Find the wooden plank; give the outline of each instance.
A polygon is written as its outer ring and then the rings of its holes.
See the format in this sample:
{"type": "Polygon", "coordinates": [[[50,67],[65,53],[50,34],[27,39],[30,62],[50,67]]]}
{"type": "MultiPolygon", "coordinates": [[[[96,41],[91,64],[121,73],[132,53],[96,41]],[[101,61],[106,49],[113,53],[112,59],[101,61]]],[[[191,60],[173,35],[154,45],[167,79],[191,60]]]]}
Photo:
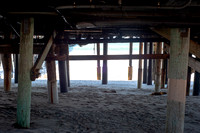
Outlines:
{"type": "MultiPolygon", "coordinates": [[[[143,83],[146,84],[147,82],[147,59],[144,59],[143,70],[143,83]]],[[[145,42],[144,45],[144,54],[147,54],[147,42],[145,42]]]]}
{"type": "MultiPolygon", "coordinates": [[[[108,77],[107,64],[107,59],[104,59],[103,62],[103,66],[102,70],[103,68],[102,75],[102,84],[107,84],[108,82],[108,77]]],[[[108,44],[106,43],[104,43],[103,48],[103,55],[106,56],[107,56],[108,50],[108,44]]]]}
{"type": "MultiPolygon", "coordinates": [[[[138,77],[137,88],[141,88],[142,86],[142,59],[139,59],[138,73],[138,77]]],[[[143,43],[140,43],[139,50],[139,55],[142,55],[143,53],[143,43]]]]}
{"type": "Polygon", "coordinates": [[[167,101],[167,113],[166,128],[166,132],[169,133],[183,133],[184,131],[184,121],[185,109],[186,91],[187,75],[188,61],[190,38],[190,29],[184,28],[186,29],[172,28],[170,31],[170,36],[171,34],[170,41],[170,50],[169,71],[169,83],[167,101]]]}
{"type": "Polygon", "coordinates": [[[31,69],[33,65],[33,44],[34,24],[34,19],[32,18],[26,18],[28,19],[23,19],[21,23],[20,38],[20,47],[19,54],[20,52],[19,69],[19,81],[18,85],[17,104],[17,125],[24,128],[29,128],[30,126],[30,119],[31,99],[31,78],[30,80],[31,74],[30,76],[31,69]]]}
{"type": "Polygon", "coordinates": [[[10,91],[11,89],[11,80],[12,76],[11,75],[12,67],[11,54],[2,54],[1,57],[3,66],[4,74],[4,91],[10,91]]]}

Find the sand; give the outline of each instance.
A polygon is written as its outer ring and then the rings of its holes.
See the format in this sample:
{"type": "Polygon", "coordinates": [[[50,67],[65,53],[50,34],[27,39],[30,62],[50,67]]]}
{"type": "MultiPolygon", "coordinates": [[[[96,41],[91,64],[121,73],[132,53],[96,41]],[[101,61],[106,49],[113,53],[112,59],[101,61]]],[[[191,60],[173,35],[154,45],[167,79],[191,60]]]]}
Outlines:
{"type": "MultiPolygon", "coordinates": [[[[71,80],[71,86],[68,93],[59,93],[59,104],[50,104],[47,100],[46,80],[37,80],[33,82],[31,110],[31,129],[18,129],[13,126],[16,121],[16,108],[17,86],[16,84],[12,83],[12,91],[5,93],[2,86],[3,82],[1,78],[0,95],[0,133],[68,133],[95,133],[99,132],[108,133],[112,132],[121,133],[165,133],[165,125],[167,101],[167,95],[157,96],[152,96],[151,94],[154,90],[154,86],[143,85],[143,89],[136,89],[136,81],[109,81],[108,85],[101,85],[101,81],[89,80],[85,81],[81,80],[71,80]]],[[[196,96],[188,96],[186,100],[185,129],[185,133],[199,133],[200,129],[200,97],[196,96]]],[[[167,91],[165,88],[161,91],[167,91]]]]}

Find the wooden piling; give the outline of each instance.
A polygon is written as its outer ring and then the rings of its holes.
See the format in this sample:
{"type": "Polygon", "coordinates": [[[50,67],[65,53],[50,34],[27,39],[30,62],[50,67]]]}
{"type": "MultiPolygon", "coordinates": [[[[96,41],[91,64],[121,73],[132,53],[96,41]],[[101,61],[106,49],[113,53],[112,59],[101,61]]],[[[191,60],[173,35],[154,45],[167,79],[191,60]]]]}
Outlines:
{"type": "Polygon", "coordinates": [[[51,60],[53,61],[46,61],[47,75],[47,80],[48,96],[48,101],[53,104],[53,103],[57,103],[59,102],[58,97],[58,90],[57,86],[56,73],[56,68],[55,61],[51,60]]]}
{"type": "MultiPolygon", "coordinates": [[[[161,88],[164,89],[165,87],[165,72],[166,68],[165,67],[165,61],[166,60],[162,59],[162,63],[161,76],[161,88]]],[[[166,53],[164,50],[164,46],[163,48],[163,54],[167,54],[166,53]]]]}
{"type": "Polygon", "coordinates": [[[68,83],[68,87],[70,87],[70,67],[69,63],[70,65],[69,58],[69,45],[67,45],[66,49],[67,47],[66,51],[67,50],[66,54],[67,54],[66,62],[67,72],[67,78],[68,82],[66,83],[68,83]]]}
{"type": "Polygon", "coordinates": [[[164,65],[165,63],[165,69],[166,67],[165,72],[165,84],[168,84],[168,73],[169,65],[168,61],[169,63],[168,59],[165,59],[164,63],[165,61],[164,65]]]}
{"type": "MultiPolygon", "coordinates": [[[[152,85],[152,59],[149,59],[148,72],[148,76],[147,85],[152,85]]],[[[152,42],[150,42],[149,47],[149,54],[152,54],[153,47],[152,42]]]]}
{"type": "MultiPolygon", "coordinates": [[[[58,91],[57,85],[56,72],[56,67],[55,60],[48,60],[46,61],[47,77],[47,81],[48,95],[48,99],[49,103],[57,103],[59,102],[58,91]]],[[[48,54],[48,55],[53,56],[54,54],[54,50],[55,46],[56,45],[52,44],[51,48],[48,54]]]]}
{"type": "MultiPolygon", "coordinates": [[[[108,80],[108,75],[107,71],[108,73],[107,68],[107,61],[105,58],[103,61],[103,69],[102,73],[103,71],[102,76],[102,84],[107,84],[108,80]]],[[[108,52],[108,45],[109,44],[105,43],[103,45],[103,55],[106,56],[108,52]]]]}
{"type": "Polygon", "coordinates": [[[167,106],[167,112],[166,129],[166,133],[183,133],[184,131],[184,121],[185,109],[186,91],[187,75],[188,61],[190,34],[190,29],[188,28],[181,28],[183,29],[175,28],[171,28],[170,46],[170,50],[169,71],[169,85],[168,89],[167,106]]]}
{"type": "MultiPolygon", "coordinates": [[[[144,63],[143,72],[143,83],[146,84],[147,82],[147,59],[144,59],[144,63]]],[[[144,54],[147,54],[147,42],[145,42],[144,45],[144,54]]]]}
{"type": "Polygon", "coordinates": [[[12,63],[11,54],[2,54],[2,58],[1,56],[3,66],[4,74],[4,91],[10,91],[11,89],[11,80],[12,76],[11,75],[12,67],[12,63]]]}
{"type": "Polygon", "coordinates": [[[188,67],[187,80],[186,94],[186,96],[189,96],[190,92],[190,88],[191,76],[192,71],[191,67],[188,67]]]}
{"type": "MultiPolygon", "coordinates": [[[[128,80],[132,80],[132,68],[133,70],[132,65],[132,59],[129,60],[128,74],[128,80]]],[[[130,42],[129,49],[129,55],[132,55],[133,44],[134,43],[130,42]]]]}
{"type": "MultiPolygon", "coordinates": [[[[101,71],[100,60],[97,60],[97,80],[101,80],[101,71]]],[[[97,43],[97,56],[101,55],[100,54],[100,43],[97,43]]]]}
{"type": "Polygon", "coordinates": [[[18,65],[19,63],[18,62],[19,58],[18,60],[18,54],[15,54],[15,62],[14,60],[15,64],[15,76],[14,80],[16,80],[13,82],[18,83],[18,68],[19,70],[18,65]]]}
{"type": "Polygon", "coordinates": [[[64,60],[60,61],[58,61],[59,71],[59,78],[60,88],[60,92],[63,93],[68,92],[68,85],[67,81],[68,83],[67,74],[67,70],[66,61],[64,60]]]}
{"type": "Polygon", "coordinates": [[[18,76],[19,81],[18,85],[17,102],[17,124],[19,127],[28,128],[30,127],[30,120],[31,100],[31,69],[33,65],[33,44],[34,24],[34,19],[32,18],[26,18],[21,21],[20,37],[20,47],[19,52],[20,56],[19,65],[19,78],[18,76]]]}
{"type": "MultiPolygon", "coordinates": [[[[154,58],[152,62],[153,63],[152,67],[153,65],[152,74],[152,80],[154,80],[154,85],[155,83],[155,70],[156,72],[155,67],[156,69],[155,64],[155,60],[154,58]]],[[[153,44],[153,54],[156,54],[157,44],[155,41],[153,44]]]]}
{"type": "MultiPolygon", "coordinates": [[[[139,59],[138,73],[138,77],[137,88],[141,88],[142,86],[142,59],[139,59]]],[[[139,51],[139,55],[143,54],[143,42],[140,42],[139,51]]]]}
{"type": "MultiPolygon", "coordinates": [[[[157,92],[155,93],[160,92],[161,86],[161,59],[156,59],[155,62],[156,69],[155,76],[155,92],[157,92]]],[[[162,43],[161,42],[157,43],[156,55],[157,54],[161,54],[162,48],[162,43]]]]}
{"type": "Polygon", "coordinates": [[[195,72],[194,80],[193,91],[193,96],[199,96],[200,86],[200,73],[196,71],[195,72]]]}

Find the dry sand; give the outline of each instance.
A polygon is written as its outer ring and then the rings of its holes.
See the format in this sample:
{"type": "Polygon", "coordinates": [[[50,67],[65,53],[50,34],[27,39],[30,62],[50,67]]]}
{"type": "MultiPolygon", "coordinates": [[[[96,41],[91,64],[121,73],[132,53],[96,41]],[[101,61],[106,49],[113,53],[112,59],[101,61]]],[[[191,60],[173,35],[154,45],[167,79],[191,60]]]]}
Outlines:
{"type": "MultiPolygon", "coordinates": [[[[108,133],[112,132],[123,133],[165,133],[165,127],[167,95],[155,96],[150,95],[153,91],[153,86],[149,86],[143,85],[143,89],[136,89],[136,81],[109,81],[109,85],[101,85],[101,81],[88,81],[72,80],[69,93],[59,93],[59,104],[51,104],[47,102],[47,96],[46,81],[38,80],[33,82],[31,111],[31,129],[18,129],[13,126],[16,120],[16,108],[17,86],[18,85],[12,84],[13,87],[11,92],[5,93],[2,86],[3,82],[1,79],[0,94],[0,133],[65,133],[69,132],[74,133],[108,133]]],[[[186,103],[185,126],[185,133],[200,133],[200,97],[188,96],[186,103]]],[[[166,89],[162,91],[167,91],[166,89]]]]}

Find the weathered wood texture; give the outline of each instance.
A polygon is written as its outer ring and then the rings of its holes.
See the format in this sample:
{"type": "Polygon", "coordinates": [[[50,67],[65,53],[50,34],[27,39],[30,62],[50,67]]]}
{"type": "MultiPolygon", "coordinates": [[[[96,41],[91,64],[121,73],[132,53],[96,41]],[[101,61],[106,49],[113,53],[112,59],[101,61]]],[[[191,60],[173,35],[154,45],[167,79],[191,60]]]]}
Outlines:
{"type": "Polygon", "coordinates": [[[17,98],[17,122],[18,126],[26,128],[29,128],[30,126],[30,120],[31,100],[31,74],[30,76],[32,65],[33,67],[33,44],[34,24],[34,19],[32,18],[25,18],[27,19],[23,19],[21,23],[20,38],[20,47],[19,54],[20,52],[19,69],[19,78],[17,98]]]}
{"type": "MultiPolygon", "coordinates": [[[[103,66],[102,70],[103,68],[102,75],[102,84],[107,84],[108,80],[108,72],[107,68],[108,70],[107,65],[107,59],[104,59],[103,62],[103,66]]],[[[108,44],[106,43],[104,43],[103,48],[103,55],[106,56],[108,52],[108,44]]]]}
{"type": "Polygon", "coordinates": [[[193,96],[199,96],[200,86],[200,73],[196,71],[195,72],[194,80],[193,91],[193,96]]]}
{"type": "MultiPolygon", "coordinates": [[[[148,67],[148,76],[147,85],[152,85],[152,59],[149,59],[149,60],[148,64],[149,62],[148,67]]],[[[153,46],[152,42],[150,42],[149,47],[149,54],[152,54],[153,46]]]]}
{"type": "Polygon", "coordinates": [[[172,28],[170,34],[171,35],[170,40],[170,50],[169,71],[169,85],[167,101],[167,112],[166,129],[166,133],[183,133],[184,131],[184,123],[185,107],[186,91],[187,75],[188,61],[189,47],[190,33],[190,29],[186,29],[172,28]]]}
{"type": "Polygon", "coordinates": [[[11,75],[12,67],[12,63],[11,54],[2,54],[1,57],[3,66],[4,74],[4,91],[10,91],[11,89],[11,80],[12,76],[11,75]]]}
{"type": "MultiPolygon", "coordinates": [[[[141,88],[142,86],[142,59],[139,59],[138,72],[138,77],[137,88],[141,88]]],[[[139,50],[139,55],[143,54],[143,43],[140,43],[139,50]]]]}
{"type": "MultiPolygon", "coordinates": [[[[144,59],[143,70],[143,83],[146,84],[147,82],[147,59],[144,59]]],[[[144,45],[144,54],[147,54],[147,42],[145,42],[144,45]]]]}
{"type": "MultiPolygon", "coordinates": [[[[161,86],[161,59],[157,59],[156,61],[155,59],[155,64],[156,68],[155,73],[155,92],[160,92],[161,86]]],[[[162,44],[163,43],[159,42],[157,44],[156,54],[161,54],[162,50],[162,44]]]]}
{"type": "MultiPolygon", "coordinates": [[[[100,60],[97,60],[97,80],[101,80],[101,71],[100,60]]],[[[101,55],[100,54],[100,43],[97,43],[97,56],[101,55]]]]}
{"type": "MultiPolygon", "coordinates": [[[[59,102],[58,91],[57,85],[56,72],[56,65],[54,60],[52,61],[46,61],[47,77],[47,81],[48,95],[48,99],[49,103],[57,103],[59,102]]],[[[53,44],[49,52],[49,55],[53,55],[54,53],[55,44],[54,46],[53,44]]]]}
{"type": "Polygon", "coordinates": [[[58,93],[57,83],[56,76],[56,68],[55,61],[46,61],[47,75],[47,80],[48,96],[48,101],[51,103],[57,103],[59,102],[58,93]]]}

